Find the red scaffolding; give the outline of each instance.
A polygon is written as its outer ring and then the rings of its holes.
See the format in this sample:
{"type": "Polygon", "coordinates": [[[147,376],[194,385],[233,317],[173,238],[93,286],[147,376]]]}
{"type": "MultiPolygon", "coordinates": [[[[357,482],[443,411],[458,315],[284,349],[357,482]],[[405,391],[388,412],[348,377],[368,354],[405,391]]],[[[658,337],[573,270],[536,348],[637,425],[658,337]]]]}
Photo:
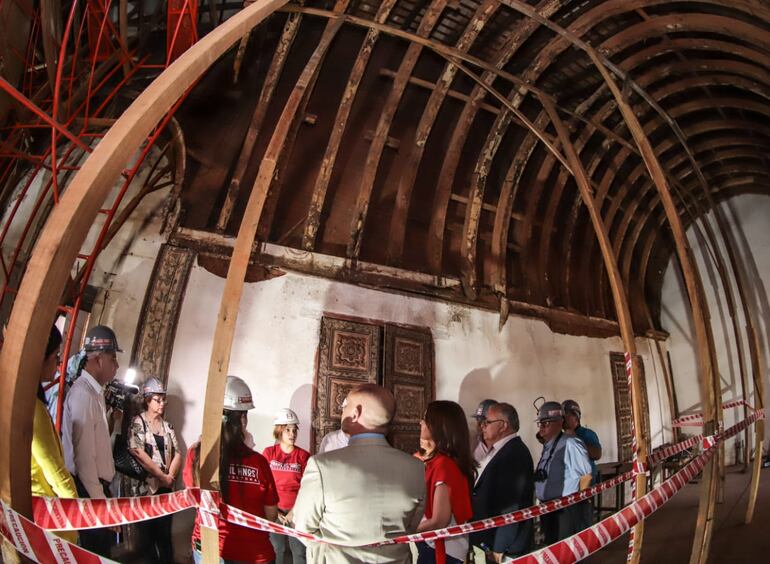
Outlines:
{"type": "MultiPolygon", "coordinates": [[[[35,6],[16,0],[0,0],[0,13],[14,12],[23,22],[0,18],[0,34],[6,33],[9,25],[24,25],[28,32],[23,51],[9,42],[6,55],[14,57],[22,70],[18,77],[0,78],[0,88],[10,102],[11,111],[0,119],[0,199],[6,213],[0,231],[0,270],[4,277],[0,294],[0,312],[7,318],[25,266],[25,250],[30,248],[39,230],[82,160],[120,112],[119,95],[136,81],[172,62],[197,40],[197,0],[168,0],[165,61],[150,61],[151,53],[141,53],[141,34],[165,31],[152,28],[154,20],[144,15],[142,0],[136,2],[101,0],[62,2],[62,14],[50,14],[42,2],[35,6]],[[59,35],[56,31],[59,17],[65,23],[59,35]],[[35,201],[22,212],[22,205],[31,198],[35,201]]],[[[60,308],[67,320],[58,388],[64,390],[66,363],[71,351],[78,315],[96,259],[117,231],[116,214],[132,182],[180,104],[181,99],[148,137],[138,157],[124,173],[115,199],[100,211],[105,217],[92,248],[77,257],[83,261],[60,308]]],[[[56,425],[60,427],[64,392],[59,394],[56,425]]],[[[158,177],[151,173],[148,182],[158,177]]]]}

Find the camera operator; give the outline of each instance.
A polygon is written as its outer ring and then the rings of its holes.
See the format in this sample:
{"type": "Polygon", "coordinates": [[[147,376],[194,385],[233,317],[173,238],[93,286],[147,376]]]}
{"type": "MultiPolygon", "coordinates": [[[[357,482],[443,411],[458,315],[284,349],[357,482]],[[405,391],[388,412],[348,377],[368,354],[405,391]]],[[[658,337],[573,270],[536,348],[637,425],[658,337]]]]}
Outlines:
{"type": "MultiPolygon", "coordinates": [[[[85,354],[81,374],[73,384],[65,399],[62,430],[65,464],[74,477],[78,493],[81,497],[96,498],[111,497],[109,485],[115,474],[110,437],[112,425],[108,424],[108,419],[103,388],[115,377],[118,368],[117,353],[123,351],[119,348],[114,331],[108,327],[99,325],[92,328],[87,332],[84,345],[85,354]]],[[[82,547],[106,557],[110,556],[111,547],[115,544],[115,533],[106,528],[81,531],[80,535],[82,547]]],[[[112,416],[120,417],[120,410],[112,409],[112,416]]]]}

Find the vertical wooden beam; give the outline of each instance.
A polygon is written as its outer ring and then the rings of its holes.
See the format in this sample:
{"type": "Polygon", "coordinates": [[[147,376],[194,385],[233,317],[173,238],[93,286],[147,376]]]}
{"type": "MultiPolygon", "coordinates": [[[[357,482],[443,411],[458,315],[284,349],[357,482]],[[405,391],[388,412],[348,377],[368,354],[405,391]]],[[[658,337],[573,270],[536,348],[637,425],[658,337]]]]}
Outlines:
{"type": "MultiPolygon", "coordinates": [[[[702,287],[681,220],[670,192],[665,174],[639,121],[613,78],[593,49],[587,48],[587,53],[609,87],[640,151],[661,198],[674,238],[691,306],[696,336],[696,349],[700,370],[701,394],[705,424],[704,433],[711,433],[715,431],[721,418],[721,414],[715,389],[718,385],[710,351],[709,336],[710,331],[703,308],[702,287]]],[[[701,563],[707,560],[713,524],[714,506],[716,499],[716,483],[713,476],[718,469],[718,461],[716,456],[704,470],[704,478],[694,541],[690,560],[691,564],[701,563]]]]}
{"type": "MultiPolygon", "coordinates": [[[[268,108],[291,48],[298,32],[302,18],[302,14],[294,13],[289,15],[281,34],[257,102],[250,125],[245,138],[229,184],[216,226],[217,231],[223,232],[227,227],[244,178],[249,161],[251,157],[268,108]]],[[[241,45],[246,39],[248,35],[241,39],[241,45]]]]}
{"type": "MultiPolygon", "coordinates": [[[[309,209],[305,225],[302,243],[303,248],[307,250],[314,250],[329,184],[341,143],[356,96],[359,87],[373,50],[380,34],[378,30],[370,28],[364,40],[349,76],[335,119],[334,124],[314,186],[309,209]]],[[[374,20],[381,24],[385,22],[397,0],[384,0],[380,6],[374,20]]]]}
{"type": "MultiPolygon", "coordinates": [[[[360,188],[351,225],[350,237],[347,247],[347,256],[352,259],[357,259],[360,253],[364,230],[370,202],[381,157],[390,129],[392,121],[423,47],[424,46],[411,42],[402,60],[381,114],[364,166],[360,188]]],[[[427,37],[437,22],[446,5],[447,0],[433,0],[421,20],[416,35],[427,37]]]]}
{"type": "MultiPolygon", "coordinates": [[[[556,130],[566,156],[570,164],[582,200],[588,211],[595,234],[601,250],[604,263],[609,279],[624,348],[632,360],[631,394],[635,441],[638,449],[635,455],[643,465],[647,460],[647,446],[644,431],[640,373],[630,310],[626,290],[623,286],[616,258],[613,253],[607,229],[597,208],[589,178],[583,166],[576,149],[570,139],[568,131],[551,100],[542,96],[540,99],[556,130]]],[[[643,521],[635,525],[633,540],[634,546],[632,562],[639,563],[643,538],[643,521]]],[[[647,486],[646,474],[637,474],[636,479],[636,500],[645,495],[647,486]]]]}
{"type": "MultiPolygon", "coordinates": [[[[387,258],[389,263],[394,264],[399,262],[403,253],[408,215],[412,192],[426,145],[439,111],[458,69],[453,63],[447,62],[434,89],[431,94],[418,124],[415,136],[405,163],[398,187],[395,202],[395,208],[391,217],[390,232],[387,243],[387,258]]],[[[455,48],[466,52],[476,39],[499,4],[498,0],[485,0],[478,8],[475,14],[469,21],[455,48]]]]}

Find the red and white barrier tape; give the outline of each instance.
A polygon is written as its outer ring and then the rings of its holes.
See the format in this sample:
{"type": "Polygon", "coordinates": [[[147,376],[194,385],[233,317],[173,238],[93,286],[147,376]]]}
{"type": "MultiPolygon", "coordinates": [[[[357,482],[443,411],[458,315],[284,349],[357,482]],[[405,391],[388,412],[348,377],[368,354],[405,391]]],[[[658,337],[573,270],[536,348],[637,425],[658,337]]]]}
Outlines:
{"type": "Polygon", "coordinates": [[[64,540],[52,533],[44,530],[40,527],[11,509],[5,503],[0,501],[0,532],[16,549],[19,553],[36,562],[63,564],[116,564],[114,561],[107,559],[64,540]]]}
{"type": "Polygon", "coordinates": [[[694,477],[700,473],[708,460],[714,453],[714,449],[709,449],[696,458],[671,478],[638,500],[616,513],[604,519],[595,525],[568,538],[529,554],[509,561],[516,564],[571,564],[587,557],[621,536],[661,507],[689,482],[694,477]]]}
{"type": "MultiPolygon", "coordinates": [[[[704,424],[703,413],[693,413],[676,418],[672,422],[672,426],[675,427],[702,426],[704,424]]],[[[745,405],[750,410],[755,411],[755,408],[744,400],[740,399],[722,404],[722,410],[743,406],[745,405]]]]}
{"type": "Polygon", "coordinates": [[[182,510],[199,506],[200,490],[189,489],[155,496],[99,499],[72,499],[33,497],[33,515],[35,523],[43,529],[54,531],[61,530],[76,530],[128,524],[178,512],[182,510]]]}

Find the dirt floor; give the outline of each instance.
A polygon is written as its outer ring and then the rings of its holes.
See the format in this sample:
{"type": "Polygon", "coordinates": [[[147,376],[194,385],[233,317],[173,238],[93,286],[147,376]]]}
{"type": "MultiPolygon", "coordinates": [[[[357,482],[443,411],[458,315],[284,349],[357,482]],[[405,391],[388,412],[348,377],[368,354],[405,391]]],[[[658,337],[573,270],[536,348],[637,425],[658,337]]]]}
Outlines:
{"type": "MultiPolygon", "coordinates": [[[[770,468],[764,469],[761,474],[759,492],[754,517],[750,526],[744,523],[750,477],[750,472],[742,473],[740,467],[728,468],[726,479],[726,502],[717,506],[709,563],[761,563],[770,562],[770,468]]],[[[665,506],[647,520],[642,562],[652,564],[679,564],[688,562],[697,513],[701,482],[697,481],[689,484],[665,506]]],[[[626,561],[627,535],[585,561],[594,564],[619,564],[626,561]]]]}

